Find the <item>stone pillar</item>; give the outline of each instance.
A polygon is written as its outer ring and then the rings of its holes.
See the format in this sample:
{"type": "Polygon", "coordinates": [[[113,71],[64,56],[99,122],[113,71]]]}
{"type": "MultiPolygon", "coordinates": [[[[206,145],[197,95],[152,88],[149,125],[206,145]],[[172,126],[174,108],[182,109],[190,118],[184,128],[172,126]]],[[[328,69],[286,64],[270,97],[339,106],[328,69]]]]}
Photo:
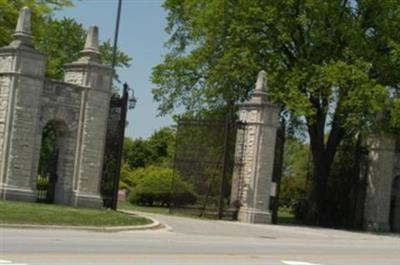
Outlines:
{"type": "Polygon", "coordinates": [[[364,211],[364,225],[367,230],[376,231],[389,231],[390,227],[389,223],[390,209],[392,182],[394,174],[395,154],[395,139],[387,135],[374,135],[369,138],[367,142],[370,151],[368,157],[367,180],[366,195],[364,211]]]}
{"type": "Polygon", "coordinates": [[[75,166],[73,184],[73,205],[92,207],[99,207],[103,204],[100,194],[100,186],[102,173],[103,157],[105,142],[113,73],[111,67],[101,64],[98,48],[98,27],[90,27],[84,49],[81,57],[78,61],[65,65],[65,82],[80,85],[86,87],[81,98],[81,110],[78,131],[78,136],[76,150],[75,166]]]}
{"type": "Polygon", "coordinates": [[[32,47],[31,40],[31,10],[25,7],[21,10],[12,43],[8,46],[0,48],[0,197],[4,199],[11,199],[33,201],[36,199],[36,182],[37,164],[34,158],[36,149],[36,133],[38,129],[38,116],[40,109],[40,100],[44,83],[45,67],[46,58],[32,47]]]}
{"type": "Polygon", "coordinates": [[[238,221],[252,223],[271,223],[271,214],[269,208],[270,200],[276,138],[276,133],[278,126],[278,108],[267,101],[267,77],[265,71],[261,71],[258,75],[256,86],[251,100],[241,105],[239,111],[239,118],[241,122],[245,123],[246,129],[238,133],[236,149],[236,157],[241,156],[242,164],[239,171],[235,171],[232,184],[231,202],[239,205],[238,221]]]}
{"type": "Polygon", "coordinates": [[[391,228],[393,232],[400,232],[400,176],[397,176],[393,181],[391,199],[391,203],[393,203],[392,207],[391,208],[392,213],[391,211],[392,222],[392,226],[391,228]]]}

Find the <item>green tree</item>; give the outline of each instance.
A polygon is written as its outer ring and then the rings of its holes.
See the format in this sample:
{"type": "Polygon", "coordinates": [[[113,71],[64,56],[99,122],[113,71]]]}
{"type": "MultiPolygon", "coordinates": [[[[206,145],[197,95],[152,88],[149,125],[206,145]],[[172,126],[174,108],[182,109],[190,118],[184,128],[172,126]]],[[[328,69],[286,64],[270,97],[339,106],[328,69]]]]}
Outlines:
{"type": "Polygon", "coordinates": [[[143,139],[141,138],[133,140],[127,137],[125,138],[124,142],[123,153],[123,157],[124,161],[128,164],[131,169],[150,166],[151,165],[164,166],[168,167],[172,161],[173,156],[174,152],[175,142],[175,131],[170,127],[164,127],[155,132],[147,139],[143,139]]]}
{"type": "Polygon", "coordinates": [[[252,1],[240,0],[168,0],[163,4],[168,13],[166,30],[171,36],[167,44],[170,49],[163,63],[154,67],[152,80],[157,86],[153,91],[154,97],[159,103],[160,114],[169,113],[182,104],[188,111],[200,111],[205,108],[219,108],[230,102],[240,102],[248,98],[258,71],[265,68],[269,75],[270,99],[280,106],[282,116],[289,125],[308,133],[313,166],[309,216],[309,222],[323,224],[326,205],[328,181],[334,159],[339,145],[345,137],[369,130],[377,112],[388,102],[389,91],[399,87],[400,47],[400,7],[397,0],[356,0],[352,1],[342,0],[256,0],[252,1]]]}
{"type": "MultiPolygon", "coordinates": [[[[72,2],[68,0],[59,0],[37,1],[32,0],[16,1],[0,0],[0,47],[9,44],[16,25],[19,10],[24,6],[28,6],[32,8],[33,19],[32,23],[33,37],[33,46],[37,49],[48,56],[46,76],[50,78],[59,79],[63,79],[63,65],[77,60],[84,45],[86,37],[86,31],[80,23],[70,18],[63,18],[59,20],[52,18],[52,12],[57,9],[67,6],[71,6],[72,2]]],[[[109,39],[101,44],[99,48],[103,64],[111,64],[112,56],[112,46],[109,39]]],[[[129,67],[132,59],[118,48],[116,60],[116,67],[129,67]]]]}
{"type": "Polygon", "coordinates": [[[53,11],[61,9],[67,6],[72,6],[72,1],[70,0],[6,0],[0,0],[0,47],[9,44],[15,29],[20,9],[25,6],[31,7],[32,11],[32,16],[33,30],[35,30],[37,25],[40,25],[45,19],[50,17],[53,11]]]}
{"type": "Polygon", "coordinates": [[[175,144],[175,131],[170,127],[164,127],[153,133],[151,137],[149,138],[148,143],[152,150],[154,155],[152,163],[160,165],[169,166],[172,161],[174,152],[175,144]]]}
{"type": "Polygon", "coordinates": [[[80,52],[84,45],[86,33],[81,24],[77,23],[74,19],[64,18],[60,20],[56,20],[50,17],[44,20],[36,29],[34,37],[34,47],[48,56],[47,59],[47,70],[46,75],[51,78],[58,79],[63,79],[63,65],[77,60],[80,56],[80,52]]]}
{"type": "Polygon", "coordinates": [[[295,138],[290,137],[285,140],[283,170],[283,174],[280,187],[279,203],[281,207],[290,207],[294,212],[297,218],[301,219],[303,214],[303,209],[300,207],[305,206],[303,202],[307,199],[308,193],[308,182],[312,168],[310,151],[308,145],[295,138]]]}
{"type": "Polygon", "coordinates": [[[143,168],[151,164],[154,154],[152,149],[149,145],[147,141],[143,139],[139,139],[133,140],[129,138],[125,138],[124,142],[123,153],[123,158],[129,166],[133,169],[142,167],[143,168]]]}
{"type": "MultiPolygon", "coordinates": [[[[51,78],[58,79],[63,79],[63,68],[64,64],[78,60],[84,45],[87,33],[82,24],[79,23],[73,19],[64,17],[60,20],[57,20],[50,17],[44,20],[38,28],[34,37],[34,47],[48,56],[48,65],[46,75],[51,78]]],[[[110,39],[100,44],[99,49],[102,63],[111,65],[112,57],[112,46],[110,43],[110,39]]],[[[132,59],[118,48],[116,59],[116,67],[130,67],[132,59]]]]}

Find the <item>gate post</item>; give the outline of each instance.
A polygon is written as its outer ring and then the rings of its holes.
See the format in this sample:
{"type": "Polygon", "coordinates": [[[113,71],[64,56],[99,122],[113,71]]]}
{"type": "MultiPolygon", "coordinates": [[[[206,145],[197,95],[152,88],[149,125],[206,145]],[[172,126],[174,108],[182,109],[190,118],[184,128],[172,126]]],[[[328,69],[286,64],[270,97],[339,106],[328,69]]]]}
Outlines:
{"type": "Polygon", "coordinates": [[[73,183],[73,194],[72,198],[73,204],[77,206],[96,207],[101,207],[103,203],[100,193],[100,188],[103,164],[103,160],[110,100],[113,71],[110,67],[101,63],[98,45],[98,28],[92,25],[89,29],[84,49],[78,61],[65,65],[65,82],[79,85],[85,87],[82,93],[80,115],[79,119],[77,144],[75,154],[75,165],[73,183]]]}
{"type": "Polygon", "coordinates": [[[253,223],[271,223],[271,214],[269,208],[270,202],[271,188],[275,151],[276,134],[278,126],[278,108],[267,101],[267,75],[265,71],[261,71],[258,76],[253,96],[249,101],[241,105],[239,109],[239,116],[240,122],[244,123],[247,128],[243,131],[238,131],[244,135],[238,135],[236,146],[236,158],[239,158],[242,162],[240,169],[235,171],[232,183],[231,202],[239,206],[238,220],[242,222],[253,223]],[[241,141],[244,141],[242,146],[241,141]]]}
{"type": "Polygon", "coordinates": [[[394,169],[395,161],[395,146],[396,142],[394,137],[388,134],[381,134],[377,133],[372,135],[366,140],[369,147],[368,164],[366,175],[367,186],[366,187],[366,194],[364,206],[364,226],[366,230],[373,231],[390,231],[389,219],[390,213],[390,205],[392,182],[395,175],[394,169]]]}
{"type": "Polygon", "coordinates": [[[10,199],[32,201],[36,200],[36,183],[37,165],[35,157],[37,145],[35,133],[38,131],[39,124],[38,119],[40,111],[40,105],[45,73],[45,65],[46,57],[35,49],[32,44],[31,25],[31,10],[25,6],[20,12],[16,29],[13,35],[13,41],[7,46],[0,48],[0,198],[5,199],[10,199]]]}

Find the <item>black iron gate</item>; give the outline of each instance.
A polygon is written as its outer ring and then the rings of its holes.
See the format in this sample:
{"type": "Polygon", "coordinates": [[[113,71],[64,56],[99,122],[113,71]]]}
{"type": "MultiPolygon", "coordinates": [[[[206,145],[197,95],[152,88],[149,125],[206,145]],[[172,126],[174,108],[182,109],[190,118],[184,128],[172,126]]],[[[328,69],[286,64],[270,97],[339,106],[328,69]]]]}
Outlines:
{"type": "Polygon", "coordinates": [[[52,153],[47,165],[47,169],[41,169],[36,181],[37,195],[37,201],[47,203],[53,203],[55,195],[55,188],[58,177],[57,170],[59,151],[60,150],[56,147],[52,153]]]}
{"type": "Polygon", "coordinates": [[[178,125],[176,139],[176,146],[174,162],[174,176],[171,188],[170,213],[181,212],[189,215],[231,219],[236,217],[236,208],[232,208],[230,200],[232,177],[234,169],[240,165],[235,159],[235,146],[237,131],[237,123],[235,123],[229,114],[226,119],[192,119],[182,118],[178,120],[178,125]]]}
{"type": "Polygon", "coordinates": [[[117,205],[119,180],[121,164],[126,119],[128,98],[128,88],[127,84],[124,84],[123,97],[116,95],[111,98],[110,105],[110,109],[106,137],[106,141],[103,164],[103,171],[101,185],[101,192],[103,199],[103,206],[107,208],[116,209],[117,205]]]}

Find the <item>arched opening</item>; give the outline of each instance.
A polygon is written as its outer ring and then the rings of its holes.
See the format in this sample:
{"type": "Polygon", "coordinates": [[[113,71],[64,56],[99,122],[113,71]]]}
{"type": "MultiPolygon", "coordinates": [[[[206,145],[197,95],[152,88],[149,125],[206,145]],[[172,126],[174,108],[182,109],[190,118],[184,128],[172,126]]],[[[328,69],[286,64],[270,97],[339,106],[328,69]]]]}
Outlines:
{"type": "Polygon", "coordinates": [[[393,181],[391,198],[390,211],[390,217],[389,221],[391,228],[392,232],[400,232],[400,176],[397,176],[393,181]]]}
{"type": "Polygon", "coordinates": [[[56,197],[60,175],[60,152],[62,149],[62,143],[64,140],[66,132],[66,127],[64,122],[55,120],[52,120],[45,125],[42,131],[42,137],[38,170],[37,181],[38,201],[49,203],[57,202],[56,197]]]}

